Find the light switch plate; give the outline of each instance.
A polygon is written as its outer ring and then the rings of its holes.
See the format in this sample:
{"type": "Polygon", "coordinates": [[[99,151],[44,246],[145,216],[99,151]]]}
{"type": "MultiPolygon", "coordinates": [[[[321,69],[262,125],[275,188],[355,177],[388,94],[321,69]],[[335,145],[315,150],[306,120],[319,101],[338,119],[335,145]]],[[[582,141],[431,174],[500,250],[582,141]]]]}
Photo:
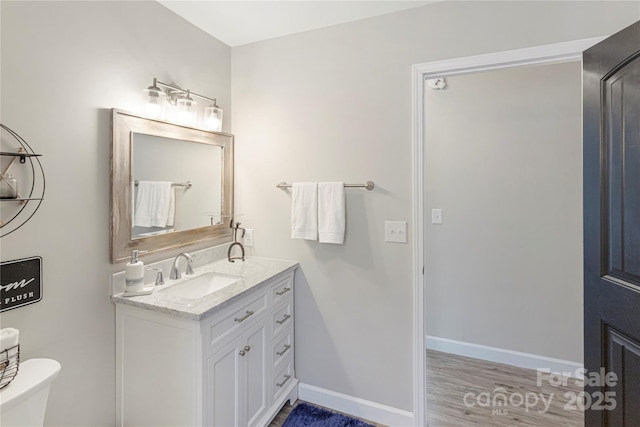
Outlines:
{"type": "Polygon", "coordinates": [[[432,209],[432,224],[442,224],[442,209],[432,209]]]}
{"type": "Polygon", "coordinates": [[[388,242],[407,243],[407,221],[385,221],[385,241],[388,242]]]}
{"type": "Polygon", "coordinates": [[[252,229],[245,229],[245,232],[243,240],[245,248],[246,247],[253,247],[254,245],[254,230],[252,229]]]}

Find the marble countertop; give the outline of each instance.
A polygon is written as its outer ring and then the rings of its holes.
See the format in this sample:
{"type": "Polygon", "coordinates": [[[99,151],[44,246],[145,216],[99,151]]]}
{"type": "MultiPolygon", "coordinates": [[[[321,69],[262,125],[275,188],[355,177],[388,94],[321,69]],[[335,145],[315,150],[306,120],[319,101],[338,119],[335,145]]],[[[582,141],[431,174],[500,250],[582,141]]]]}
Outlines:
{"type": "Polygon", "coordinates": [[[165,285],[156,288],[152,294],[148,295],[129,297],[124,297],[120,294],[112,296],[111,300],[117,304],[123,304],[165,313],[186,319],[199,320],[226,306],[247,292],[257,289],[268,280],[279,276],[283,276],[295,270],[298,266],[298,262],[265,258],[254,257],[231,263],[225,259],[201,266],[194,269],[195,275],[211,272],[218,273],[225,275],[240,276],[240,280],[228,286],[196,300],[166,294],[163,290],[187,280],[195,276],[184,276],[179,280],[165,280],[165,285]]]}

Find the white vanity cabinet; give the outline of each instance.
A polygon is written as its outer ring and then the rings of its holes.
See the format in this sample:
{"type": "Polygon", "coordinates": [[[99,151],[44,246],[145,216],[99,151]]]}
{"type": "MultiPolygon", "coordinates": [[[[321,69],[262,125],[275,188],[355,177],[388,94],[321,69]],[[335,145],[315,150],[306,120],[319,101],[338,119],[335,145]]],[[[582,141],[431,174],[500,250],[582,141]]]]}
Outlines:
{"type": "Polygon", "coordinates": [[[184,319],[174,314],[116,303],[117,332],[116,357],[117,417],[119,426],[205,426],[226,427],[267,425],[287,400],[297,399],[297,381],[294,368],[293,313],[293,270],[273,278],[235,297],[230,303],[199,320],[184,319]]]}

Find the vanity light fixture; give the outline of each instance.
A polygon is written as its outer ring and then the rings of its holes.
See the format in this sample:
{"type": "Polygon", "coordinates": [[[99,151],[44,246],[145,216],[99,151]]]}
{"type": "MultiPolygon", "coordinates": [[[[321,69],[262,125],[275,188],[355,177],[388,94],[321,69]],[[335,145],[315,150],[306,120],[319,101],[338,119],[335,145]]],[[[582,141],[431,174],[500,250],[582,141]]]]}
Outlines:
{"type": "Polygon", "coordinates": [[[161,82],[154,78],[153,84],[145,89],[148,98],[145,106],[145,110],[147,117],[154,118],[162,118],[165,107],[164,101],[170,105],[176,107],[172,110],[175,114],[169,119],[185,125],[195,126],[197,117],[197,103],[192,97],[202,98],[211,102],[204,110],[203,123],[203,127],[208,130],[221,131],[222,127],[223,110],[217,106],[216,98],[212,98],[186,90],[174,85],[161,82]]]}

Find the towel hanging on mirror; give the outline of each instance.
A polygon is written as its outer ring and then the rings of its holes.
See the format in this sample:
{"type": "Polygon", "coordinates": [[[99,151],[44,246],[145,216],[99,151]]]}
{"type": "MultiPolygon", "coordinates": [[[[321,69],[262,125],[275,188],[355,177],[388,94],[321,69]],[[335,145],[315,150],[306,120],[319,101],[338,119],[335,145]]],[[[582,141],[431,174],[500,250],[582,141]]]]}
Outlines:
{"type": "Polygon", "coordinates": [[[136,203],[134,213],[134,226],[151,227],[166,227],[173,224],[175,212],[175,197],[171,198],[173,191],[172,182],[158,181],[139,181],[137,189],[136,203]]]}

